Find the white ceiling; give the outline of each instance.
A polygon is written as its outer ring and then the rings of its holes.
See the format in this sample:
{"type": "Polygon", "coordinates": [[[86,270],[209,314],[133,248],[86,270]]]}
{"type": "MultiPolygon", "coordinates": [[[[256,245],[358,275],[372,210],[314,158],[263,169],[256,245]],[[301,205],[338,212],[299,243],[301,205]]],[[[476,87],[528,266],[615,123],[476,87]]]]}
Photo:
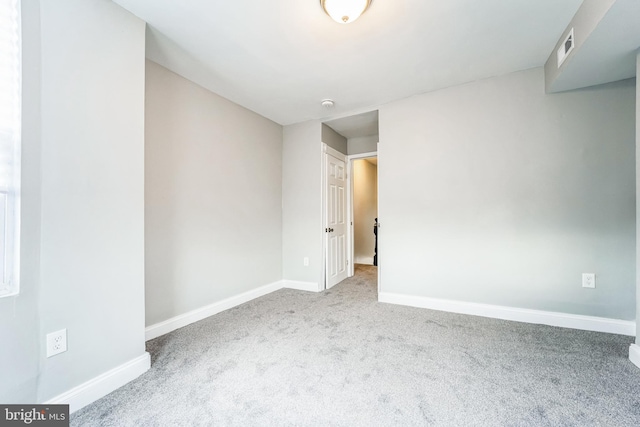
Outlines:
{"type": "Polygon", "coordinates": [[[420,93],[492,76],[543,65],[565,27],[583,0],[374,0],[369,10],[355,23],[347,25],[336,24],[323,11],[318,0],[180,0],[113,0],[149,23],[147,55],[150,59],[241,105],[283,125],[314,119],[343,116],[352,111],[367,111],[387,102],[420,93]],[[319,103],[327,98],[335,100],[336,106],[329,114],[319,103]]]}

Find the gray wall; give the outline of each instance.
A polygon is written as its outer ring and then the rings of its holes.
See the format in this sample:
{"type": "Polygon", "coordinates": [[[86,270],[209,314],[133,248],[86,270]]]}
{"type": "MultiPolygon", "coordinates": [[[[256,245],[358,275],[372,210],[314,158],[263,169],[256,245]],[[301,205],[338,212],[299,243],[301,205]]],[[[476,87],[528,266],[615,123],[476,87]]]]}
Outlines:
{"type": "Polygon", "coordinates": [[[146,151],[145,155],[146,211],[146,324],[150,325],[282,279],[282,127],[195,84],[151,61],[147,61],[146,88],[146,151]]]}
{"type": "Polygon", "coordinates": [[[323,262],[322,246],[321,181],[322,148],[321,143],[321,122],[310,121],[284,127],[283,144],[283,167],[282,171],[283,181],[283,279],[321,284],[322,280],[323,262]],[[309,258],[309,266],[305,267],[303,263],[304,256],[309,258]]]}
{"type": "Polygon", "coordinates": [[[349,138],[347,142],[347,147],[348,155],[362,154],[363,153],[377,152],[377,146],[379,139],[378,135],[358,137],[349,138]]]}
{"type": "Polygon", "coordinates": [[[538,68],[429,93],[385,105],[380,110],[379,214],[382,226],[380,240],[382,291],[395,293],[631,320],[635,318],[635,201],[634,154],[635,92],[633,80],[560,94],[544,95],[544,69],[538,68]],[[597,273],[597,289],[581,288],[582,272],[597,273]]]}
{"type": "Polygon", "coordinates": [[[22,0],[22,49],[23,75],[22,104],[23,108],[22,119],[21,246],[21,287],[19,295],[0,299],[0,365],[2,369],[0,384],[0,402],[5,403],[36,402],[40,357],[39,320],[38,305],[39,283],[40,221],[40,32],[39,0],[22,0]]]}
{"type": "Polygon", "coordinates": [[[328,126],[326,124],[322,124],[322,141],[330,147],[346,155],[347,153],[347,139],[341,135],[336,132],[328,126]]]}
{"type": "Polygon", "coordinates": [[[40,366],[38,401],[44,401],[120,365],[144,354],[144,79],[145,23],[108,0],[59,0],[41,2],[42,69],[41,74],[42,105],[41,288],[39,299],[40,327],[39,343],[44,344],[47,333],[64,328],[68,330],[68,352],[46,359],[43,344],[39,352],[40,366]]]}

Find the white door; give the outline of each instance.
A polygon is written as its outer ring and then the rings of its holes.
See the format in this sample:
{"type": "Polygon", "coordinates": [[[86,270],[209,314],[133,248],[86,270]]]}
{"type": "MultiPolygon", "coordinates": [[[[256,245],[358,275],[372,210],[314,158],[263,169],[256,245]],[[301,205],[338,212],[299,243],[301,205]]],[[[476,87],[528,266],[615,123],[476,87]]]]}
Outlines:
{"type": "Polygon", "coordinates": [[[338,159],[330,154],[326,154],[325,164],[326,166],[326,219],[325,223],[327,272],[326,273],[326,288],[328,289],[347,278],[348,274],[346,245],[347,229],[346,217],[347,212],[346,207],[346,176],[345,161],[338,159]]]}

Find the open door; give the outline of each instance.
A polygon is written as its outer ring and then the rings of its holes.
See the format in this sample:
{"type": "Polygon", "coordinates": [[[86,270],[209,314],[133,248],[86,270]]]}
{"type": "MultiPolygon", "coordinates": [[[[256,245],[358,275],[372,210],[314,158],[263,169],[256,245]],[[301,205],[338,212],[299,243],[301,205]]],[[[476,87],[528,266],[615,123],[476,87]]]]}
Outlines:
{"type": "Polygon", "coordinates": [[[347,252],[347,217],[346,194],[346,169],[345,156],[327,146],[325,152],[325,192],[326,196],[325,215],[326,283],[327,290],[348,277],[347,252]]]}

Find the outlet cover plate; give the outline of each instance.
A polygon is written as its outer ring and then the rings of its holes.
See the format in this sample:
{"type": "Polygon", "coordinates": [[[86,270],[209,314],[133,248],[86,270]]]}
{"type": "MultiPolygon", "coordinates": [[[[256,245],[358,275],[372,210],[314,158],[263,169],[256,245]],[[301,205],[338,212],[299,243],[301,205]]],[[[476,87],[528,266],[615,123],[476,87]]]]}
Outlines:
{"type": "Polygon", "coordinates": [[[596,275],[593,273],[583,273],[582,276],[582,287],[587,288],[595,288],[596,286],[596,275]]]}
{"type": "Polygon", "coordinates": [[[66,328],[58,331],[47,334],[46,338],[47,344],[47,358],[61,353],[67,351],[67,332],[66,328]]]}

